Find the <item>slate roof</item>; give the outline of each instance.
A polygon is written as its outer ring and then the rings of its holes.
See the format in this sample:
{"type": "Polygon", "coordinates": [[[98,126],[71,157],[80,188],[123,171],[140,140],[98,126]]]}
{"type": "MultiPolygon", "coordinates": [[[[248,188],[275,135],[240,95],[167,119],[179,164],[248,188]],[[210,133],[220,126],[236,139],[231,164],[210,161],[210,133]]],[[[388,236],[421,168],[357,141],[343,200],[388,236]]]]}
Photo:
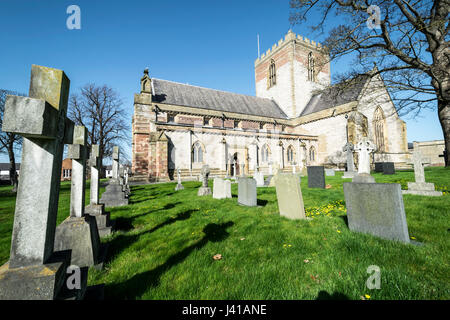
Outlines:
{"type": "Polygon", "coordinates": [[[351,102],[357,100],[357,99],[369,77],[369,75],[360,75],[351,80],[339,83],[313,95],[307,105],[303,111],[300,116],[303,116],[314,113],[337,106],[351,102]]]}
{"type": "Polygon", "coordinates": [[[270,99],[233,93],[179,83],[153,78],[152,81],[154,92],[153,101],[165,104],[169,104],[220,111],[275,118],[287,119],[287,115],[283,112],[276,102],[270,99]]]}

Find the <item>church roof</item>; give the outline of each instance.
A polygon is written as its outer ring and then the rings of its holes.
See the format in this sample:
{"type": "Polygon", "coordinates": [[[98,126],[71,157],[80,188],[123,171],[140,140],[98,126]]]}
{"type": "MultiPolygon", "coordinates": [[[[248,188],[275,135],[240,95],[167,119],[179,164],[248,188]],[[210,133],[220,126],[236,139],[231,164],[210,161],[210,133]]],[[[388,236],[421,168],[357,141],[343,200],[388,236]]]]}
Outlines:
{"type": "Polygon", "coordinates": [[[276,102],[270,99],[233,93],[195,86],[164,80],[152,78],[153,90],[153,101],[165,104],[171,104],[181,106],[214,110],[219,111],[236,113],[282,119],[287,119],[287,116],[276,103],[276,102]]]}
{"type": "Polygon", "coordinates": [[[303,116],[314,113],[351,102],[356,100],[364,87],[365,84],[370,77],[369,75],[365,74],[364,75],[360,75],[350,80],[339,83],[323,90],[313,95],[300,116],[303,116]]]}

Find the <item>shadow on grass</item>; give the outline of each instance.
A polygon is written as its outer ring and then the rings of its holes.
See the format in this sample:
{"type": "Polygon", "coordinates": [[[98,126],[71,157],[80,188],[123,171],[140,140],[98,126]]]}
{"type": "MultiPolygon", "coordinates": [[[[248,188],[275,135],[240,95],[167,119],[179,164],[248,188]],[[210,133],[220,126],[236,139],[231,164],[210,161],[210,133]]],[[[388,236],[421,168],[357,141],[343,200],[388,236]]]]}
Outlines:
{"type": "Polygon", "coordinates": [[[343,219],[345,224],[346,224],[347,228],[348,226],[348,219],[347,215],[342,215],[344,216],[339,216],[339,218],[343,219]]]}
{"type": "Polygon", "coordinates": [[[324,291],[320,291],[316,299],[317,300],[349,300],[349,297],[341,293],[337,292],[334,292],[331,296],[328,292],[324,291]]]}
{"type": "Polygon", "coordinates": [[[265,206],[268,202],[267,200],[257,199],[257,205],[260,206],[265,206]]]}
{"type": "MultiPolygon", "coordinates": [[[[178,213],[176,217],[171,217],[163,222],[150,229],[136,234],[128,235],[120,235],[115,238],[109,243],[108,254],[105,262],[109,262],[113,257],[117,255],[138,240],[141,235],[152,233],[159,229],[163,227],[171,224],[177,221],[186,220],[190,218],[191,214],[198,210],[189,210],[181,213],[178,213]]],[[[134,219],[139,216],[136,216],[128,218],[116,218],[116,230],[120,230],[125,231],[130,230],[134,227],[131,222],[134,219]],[[119,229],[118,225],[123,228],[124,229],[119,229]]],[[[138,215],[141,216],[149,213],[138,215]]]]}
{"type": "Polygon", "coordinates": [[[187,247],[167,259],[165,263],[151,270],[138,274],[123,282],[118,284],[107,285],[105,289],[106,298],[125,299],[136,299],[146,292],[149,288],[158,286],[160,281],[160,277],[172,267],[184,261],[194,250],[198,250],[204,247],[209,242],[217,242],[225,240],[230,234],[225,230],[235,224],[231,221],[219,224],[213,223],[206,225],[203,229],[205,236],[194,244],[187,247]]]}

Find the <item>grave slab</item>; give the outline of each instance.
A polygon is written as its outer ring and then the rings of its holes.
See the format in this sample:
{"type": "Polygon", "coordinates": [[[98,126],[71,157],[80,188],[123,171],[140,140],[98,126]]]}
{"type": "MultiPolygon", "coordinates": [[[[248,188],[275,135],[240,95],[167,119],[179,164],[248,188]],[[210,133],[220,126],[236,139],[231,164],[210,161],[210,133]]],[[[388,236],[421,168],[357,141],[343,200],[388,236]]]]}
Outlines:
{"type": "Polygon", "coordinates": [[[303,200],[300,183],[301,179],[298,175],[294,174],[283,174],[278,175],[276,182],[276,189],[277,199],[279,210],[280,215],[286,217],[290,219],[306,219],[303,200]]]}

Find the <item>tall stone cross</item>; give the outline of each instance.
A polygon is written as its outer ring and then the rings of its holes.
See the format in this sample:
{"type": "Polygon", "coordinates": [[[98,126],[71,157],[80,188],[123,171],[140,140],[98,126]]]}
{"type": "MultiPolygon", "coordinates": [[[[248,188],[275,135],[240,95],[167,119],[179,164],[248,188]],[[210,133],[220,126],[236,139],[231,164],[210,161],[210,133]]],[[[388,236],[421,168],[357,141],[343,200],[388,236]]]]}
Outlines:
{"type": "Polygon", "coordinates": [[[100,160],[99,157],[99,146],[98,144],[96,145],[92,145],[91,150],[91,152],[89,162],[91,174],[90,191],[90,205],[98,205],[99,203],[99,170],[101,166],[100,160]]]}
{"type": "Polygon", "coordinates": [[[23,136],[21,169],[17,194],[9,264],[9,268],[23,267],[27,266],[45,264],[53,252],[57,217],[63,149],[65,143],[72,143],[73,135],[73,122],[66,118],[70,81],[62,70],[32,65],[29,97],[8,96],[6,100],[2,130],[23,136]]]}
{"type": "Polygon", "coordinates": [[[425,178],[424,167],[423,165],[430,162],[429,159],[427,159],[423,158],[420,152],[416,150],[417,151],[413,151],[412,161],[413,167],[414,165],[415,182],[418,183],[425,183],[425,178]]]}
{"type": "Polygon", "coordinates": [[[118,146],[114,146],[113,148],[112,161],[113,159],[112,166],[112,179],[118,183],[119,181],[119,148],[118,146]]]}
{"type": "Polygon", "coordinates": [[[347,142],[344,146],[342,151],[346,153],[347,168],[347,172],[348,170],[350,172],[355,171],[353,156],[354,145],[350,142],[347,142]]]}
{"type": "Polygon", "coordinates": [[[355,151],[358,152],[359,156],[358,169],[358,174],[369,174],[370,176],[370,153],[375,152],[376,150],[376,145],[372,143],[369,139],[365,138],[364,138],[359,142],[358,142],[354,148],[355,151]]]}
{"type": "Polygon", "coordinates": [[[68,145],[68,152],[67,154],[68,158],[72,159],[71,193],[70,212],[70,217],[81,217],[84,215],[85,199],[86,164],[87,152],[87,129],[83,126],[74,126],[73,144],[68,145]]]}

